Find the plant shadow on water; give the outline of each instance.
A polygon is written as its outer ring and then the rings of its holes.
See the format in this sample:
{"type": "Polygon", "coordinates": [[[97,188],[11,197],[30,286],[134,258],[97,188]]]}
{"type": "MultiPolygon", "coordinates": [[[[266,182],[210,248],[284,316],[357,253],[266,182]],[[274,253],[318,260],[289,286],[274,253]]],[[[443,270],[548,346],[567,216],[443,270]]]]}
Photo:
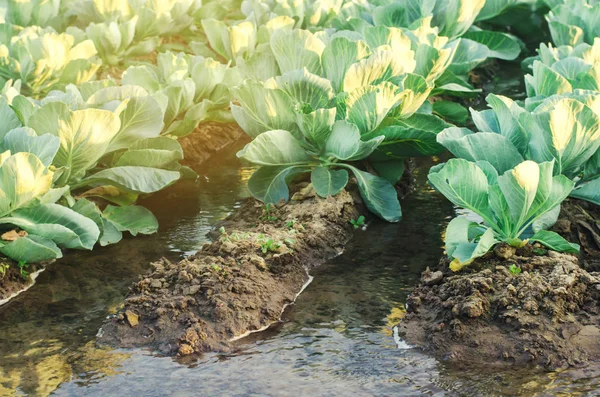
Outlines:
{"type": "Polygon", "coordinates": [[[106,315],[115,312],[138,274],[148,269],[148,263],[166,254],[173,260],[200,247],[211,224],[231,211],[245,194],[244,181],[251,171],[233,160],[213,167],[196,184],[180,185],[146,203],[160,218],[162,231],[158,235],[127,240],[121,244],[89,253],[70,254],[46,270],[33,288],[0,311],[0,395],[112,396],[267,395],[519,395],[553,395],[557,392],[583,392],[596,389],[600,374],[593,371],[545,374],[527,370],[493,372],[482,368],[457,368],[439,362],[416,349],[397,348],[391,330],[403,314],[406,297],[426,266],[434,266],[442,253],[442,231],[453,213],[453,207],[425,184],[428,163],[417,169],[418,191],[403,202],[404,218],[398,225],[374,221],[348,245],[346,252],[313,272],[314,281],[285,313],[282,322],[264,332],[254,334],[239,342],[238,352],[230,354],[208,354],[185,364],[167,357],[157,357],[142,350],[113,350],[96,347],[94,337],[106,315]]]}

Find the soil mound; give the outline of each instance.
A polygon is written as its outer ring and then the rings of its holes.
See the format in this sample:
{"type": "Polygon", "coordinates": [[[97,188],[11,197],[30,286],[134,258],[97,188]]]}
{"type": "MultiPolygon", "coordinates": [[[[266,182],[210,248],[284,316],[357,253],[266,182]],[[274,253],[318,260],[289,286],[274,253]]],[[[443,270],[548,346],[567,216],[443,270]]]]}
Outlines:
{"type": "Polygon", "coordinates": [[[562,204],[559,219],[552,230],[556,231],[569,241],[577,243],[581,246],[581,264],[587,271],[600,271],[600,206],[581,200],[573,199],[569,199],[562,204]]]}
{"type": "Polygon", "coordinates": [[[239,140],[242,136],[246,136],[243,130],[235,123],[227,124],[212,122],[207,122],[199,125],[194,132],[178,140],[184,152],[184,163],[195,169],[207,160],[213,155],[226,147],[230,144],[239,140]]]}
{"type": "Polygon", "coordinates": [[[284,307],[293,302],[308,280],[307,268],[318,265],[341,252],[354,231],[349,221],[358,217],[358,200],[345,191],[336,196],[323,199],[314,196],[291,202],[280,208],[272,207],[268,208],[252,199],[245,201],[241,208],[221,224],[213,242],[204,246],[197,254],[176,264],[163,260],[154,264],[154,269],[133,286],[121,312],[107,322],[101,331],[100,342],[123,347],[146,346],[166,354],[187,355],[200,352],[229,350],[232,339],[240,338],[251,331],[260,330],[279,320],[284,307]]]}
{"type": "Polygon", "coordinates": [[[581,268],[576,257],[552,252],[534,255],[530,247],[506,261],[491,254],[459,273],[454,274],[447,270],[447,262],[442,263],[444,270],[424,272],[420,283],[408,299],[407,314],[398,327],[399,336],[410,344],[422,347],[440,357],[458,363],[515,364],[534,364],[553,369],[577,366],[600,359],[600,313],[599,309],[600,289],[600,275],[581,268]],[[515,265],[522,271],[517,275],[515,265]],[[514,272],[509,271],[512,264],[514,272]]]}

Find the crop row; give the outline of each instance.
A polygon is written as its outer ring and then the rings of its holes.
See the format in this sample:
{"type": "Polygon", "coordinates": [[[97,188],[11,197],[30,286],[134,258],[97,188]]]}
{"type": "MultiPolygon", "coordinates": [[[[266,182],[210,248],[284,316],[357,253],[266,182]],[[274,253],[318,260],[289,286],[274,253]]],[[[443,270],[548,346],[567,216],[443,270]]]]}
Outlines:
{"type": "Polygon", "coordinates": [[[500,240],[515,245],[534,240],[560,251],[573,251],[578,248],[546,229],[555,222],[562,201],[569,195],[599,203],[600,134],[595,65],[600,58],[593,20],[597,7],[580,0],[553,1],[547,17],[556,47],[541,45],[539,56],[528,61],[533,73],[526,77],[528,99],[522,105],[502,96],[488,95],[489,111],[470,111],[478,133],[452,125],[466,113],[456,100],[481,95],[469,82],[470,73],[489,59],[515,60],[524,44],[511,34],[480,29],[477,25],[493,26],[494,18],[528,2],[512,0],[405,0],[204,1],[196,0],[6,0],[0,32],[0,85],[4,86],[0,100],[0,145],[4,145],[0,159],[0,221],[5,227],[0,252],[19,262],[38,262],[60,257],[62,248],[87,249],[120,241],[123,233],[154,233],[158,226],[153,214],[135,203],[140,196],[155,193],[185,177],[195,178],[194,171],[180,165],[184,153],[176,139],[191,133],[204,121],[237,122],[253,140],[237,155],[259,167],[248,183],[251,195],[267,204],[289,199],[288,181],[300,174],[309,174],[315,192],[322,197],[338,193],[354,180],[366,205],[376,215],[392,223],[402,218],[395,186],[404,173],[406,158],[436,155],[448,150],[457,157],[430,170],[430,183],[452,201],[482,216],[480,224],[459,217],[449,224],[446,247],[457,268],[484,254],[500,240]]]}

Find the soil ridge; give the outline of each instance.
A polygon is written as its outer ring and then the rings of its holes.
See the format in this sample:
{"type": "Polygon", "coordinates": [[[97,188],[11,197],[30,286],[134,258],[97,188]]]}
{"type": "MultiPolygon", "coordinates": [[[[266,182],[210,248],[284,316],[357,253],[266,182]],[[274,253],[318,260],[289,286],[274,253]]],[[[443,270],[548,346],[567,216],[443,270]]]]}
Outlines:
{"type": "Polygon", "coordinates": [[[261,330],[280,319],[283,308],[293,302],[308,280],[307,270],[341,253],[344,246],[354,233],[350,220],[359,217],[360,199],[344,190],[334,197],[320,198],[309,191],[298,194],[287,205],[266,207],[254,199],[248,199],[228,218],[218,225],[212,242],[204,245],[198,253],[177,263],[172,263],[164,259],[154,264],[154,270],[144,276],[132,287],[121,311],[102,327],[99,342],[121,347],[148,347],[162,353],[182,356],[209,351],[226,351],[232,348],[232,340],[251,331],[261,330]]]}
{"type": "Polygon", "coordinates": [[[423,274],[420,282],[407,300],[407,313],[398,326],[398,334],[402,340],[428,351],[439,357],[457,363],[476,363],[492,365],[534,364],[551,370],[581,366],[600,359],[600,273],[589,272],[582,268],[578,257],[545,250],[541,247],[529,245],[508,256],[502,246],[457,274],[448,269],[448,259],[444,258],[440,263],[440,269],[435,271],[427,269],[423,274]]]}

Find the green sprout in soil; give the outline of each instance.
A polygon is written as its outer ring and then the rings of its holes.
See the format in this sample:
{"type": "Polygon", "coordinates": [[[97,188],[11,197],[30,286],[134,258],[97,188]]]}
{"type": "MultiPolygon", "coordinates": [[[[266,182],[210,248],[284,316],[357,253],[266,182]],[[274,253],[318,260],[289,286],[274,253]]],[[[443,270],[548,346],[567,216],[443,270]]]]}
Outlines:
{"type": "Polygon", "coordinates": [[[354,229],[357,229],[365,225],[365,217],[361,215],[355,221],[354,219],[350,220],[350,223],[353,225],[354,229]]]}
{"type": "Polygon", "coordinates": [[[231,242],[231,240],[229,237],[229,236],[224,227],[220,227],[219,230],[220,236],[221,234],[220,240],[223,242],[231,242]]]}
{"type": "Polygon", "coordinates": [[[278,217],[273,215],[272,212],[274,210],[274,206],[271,204],[266,204],[263,213],[263,215],[262,219],[271,222],[273,222],[278,220],[278,217]]]}
{"type": "Polygon", "coordinates": [[[535,255],[542,256],[546,255],[548,251],[542,248],[534,248],[532,251],[535,255]]]}
{"type": "Polygon", "coordinates": [[[231,239],[235,240],[233,241],[238,241],[247,239],[249,235],[247,232],[240,234],[236,232],[235,232],[231,235],[231,239]]]}
{"type": "Polygon", "coordinates": [[[514,263],[510,265],[509,270],[511,274],[515,276],[521,273],[522,271],[522,269],[514,263]]]}
{"type": "Polygon", "coordinates": [[[24,280],[27,280],[29,278],[29,274],[27,270],[26,269],[30,266],[24,261],[19,261],[18,264],[19,272],[21,276],[24,280]]]}
{"type": "Polygon", "coordinates": [[[4,263],[0,263],[0,279],[4,279],[8,270],[10,266],[9,264],[4,263]]]}
{"type": "Polygon", "coordinates": [[[226,276],[227,274],[227,270],[223,267],[216,264],[212,264],[211,266],[211,270],[215,273],[222,276],[226,276]]]}
{"type": "Polygon", "coordinates": [[[293,248],[292,248],[295,243],[295,241],[294,240],[290,238],[287,238],[283,241],[285,241],[286,245],[288,248],[288,253],[293,255],[294,253],[294,252],[293,248]]]}
{"type": "Polygon", "coordinates": [[[289,230],[293,229],[294,226],[296,222],[296,220],[290,220],[292,221],[288,221],[286,224],[287,229],[289,230]]]}
{"type": "Polygon", "coordinates": [[[281,244],[277,243],[272,239],[269,239],[264,241],[260,243],[262,254],[266,254],[270,251],[275,252],[279,249],[280,245],[281,244]]]}

